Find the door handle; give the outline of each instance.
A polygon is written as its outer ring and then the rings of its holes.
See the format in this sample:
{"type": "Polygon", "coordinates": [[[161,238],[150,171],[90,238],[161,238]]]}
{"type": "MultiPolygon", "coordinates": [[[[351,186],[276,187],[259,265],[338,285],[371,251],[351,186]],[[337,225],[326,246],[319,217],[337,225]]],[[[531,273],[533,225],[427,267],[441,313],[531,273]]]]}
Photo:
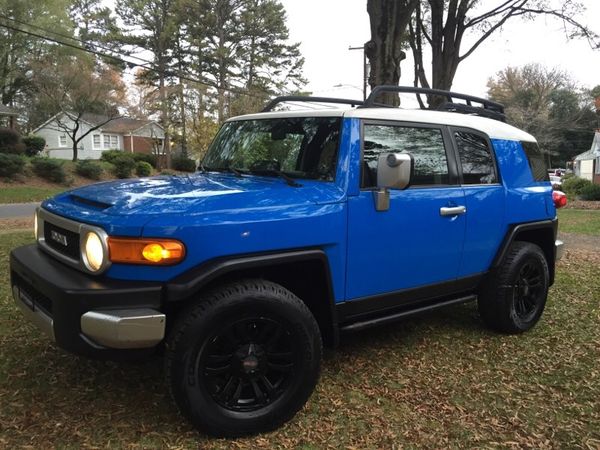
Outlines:
{"type": "Polygon", "coordinates": [[[455,207],[444,207],[440,208],[440,215],[443,216],[452,216],[465,214],[467,210],[465,206],[457,206],[455,207]]]}

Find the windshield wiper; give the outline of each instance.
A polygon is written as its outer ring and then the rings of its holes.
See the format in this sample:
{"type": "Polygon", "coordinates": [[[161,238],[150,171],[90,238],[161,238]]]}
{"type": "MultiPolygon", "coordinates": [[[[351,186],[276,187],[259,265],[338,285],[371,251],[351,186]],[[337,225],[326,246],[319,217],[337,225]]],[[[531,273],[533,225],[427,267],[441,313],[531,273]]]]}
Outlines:
{"type": "Polygon", "coordinates": [[[250,170],[251,173],[255,173],[261,175],[261,174],[268,175],[276,175],[285,180],[288,185],[294,187],[302,187],[302,185],[298,183],[291,177],[285,173],[279,170],[273,169],[268,169],[260,169],[250,170]]]}

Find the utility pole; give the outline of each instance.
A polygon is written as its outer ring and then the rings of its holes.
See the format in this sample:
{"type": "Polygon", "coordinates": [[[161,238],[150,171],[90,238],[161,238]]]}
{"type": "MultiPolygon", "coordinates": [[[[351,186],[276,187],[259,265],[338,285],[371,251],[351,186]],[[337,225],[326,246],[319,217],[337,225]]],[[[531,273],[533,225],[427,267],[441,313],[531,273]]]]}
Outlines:
{"type": "Polygon", "coordinates": [[[367,57],[364,46],[356,47],[349,46],[348,50],[362,50],[363,52],[363,100],[366,100],[367,96],[368,79],[369,75],[369,69],[367,59],[367,57]]]}

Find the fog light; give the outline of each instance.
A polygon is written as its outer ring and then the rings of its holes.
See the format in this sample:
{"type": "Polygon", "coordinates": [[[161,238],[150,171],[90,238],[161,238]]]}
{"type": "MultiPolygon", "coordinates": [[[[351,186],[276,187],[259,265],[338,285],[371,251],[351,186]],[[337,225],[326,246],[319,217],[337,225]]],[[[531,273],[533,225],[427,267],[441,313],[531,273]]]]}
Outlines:
{"type": "Polygon", "coordinates": [[[88,232],[85,239],[84,250],[85,257],[84,261],[88,269],[94,272],[98,271],[103,266],[105,259],[105,250],[101,239],[95,232],[88,232]]]}

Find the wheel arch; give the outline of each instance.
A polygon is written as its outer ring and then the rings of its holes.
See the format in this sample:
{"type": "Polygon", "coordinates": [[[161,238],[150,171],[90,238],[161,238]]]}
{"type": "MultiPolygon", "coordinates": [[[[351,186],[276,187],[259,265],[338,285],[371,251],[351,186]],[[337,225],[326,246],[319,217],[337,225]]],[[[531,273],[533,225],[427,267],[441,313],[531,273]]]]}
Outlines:
{"type": "Polygon", "coordinates": [[[512,243],[516,241],[527,242],[538,245],[542,250],[546,258],[549,271],[549,282],[552,286],[555,276],[555,262],[556,258],[555,251],[555,242],[557,233],[558,219],[512,225],[505,238],[492,263],[492,270],[496,270],[500,265],[504,259],[512,243]]]}
{"type": "Polygon", "coordinates": [[[331,275],[327,255],[320,249],[310,249],[275,253],[235,256],[217,259],[207,262],[167,283],[165,293],[167,309],[179,310],[179,303],[187,303],[200,291],[214,288],[225,283],[248,278],[260,278],[279,284],[290,291],[306,304],[318,323],[325,346],[336,347],[339,341],[339,335],[331,275]]]}

